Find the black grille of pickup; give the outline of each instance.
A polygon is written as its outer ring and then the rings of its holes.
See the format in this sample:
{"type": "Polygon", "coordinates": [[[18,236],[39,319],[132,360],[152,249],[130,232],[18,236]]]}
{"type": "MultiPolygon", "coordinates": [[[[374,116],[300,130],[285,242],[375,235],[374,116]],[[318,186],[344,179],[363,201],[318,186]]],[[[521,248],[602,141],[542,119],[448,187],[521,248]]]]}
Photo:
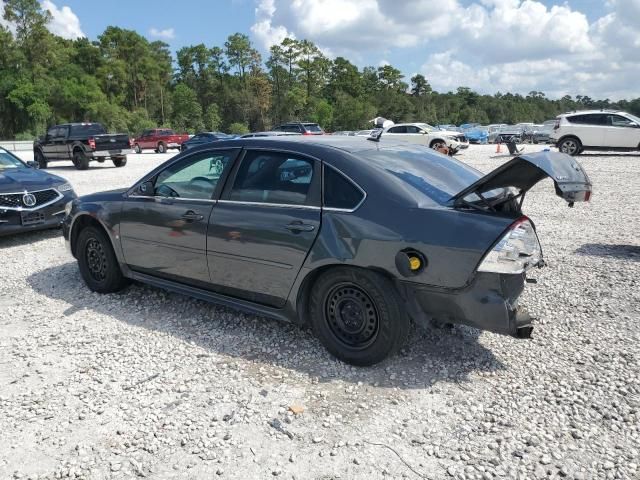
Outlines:
{"type": "Polygon", "coordinates": [[[35,205],[27,207],[24,203],[23,200],[24,193],[0,194],[0,208],[35,208],[55,200],[59,195],[56,190],[52,189],[35,192],[31,192],[34,196],[36,200],[35,205]]]}

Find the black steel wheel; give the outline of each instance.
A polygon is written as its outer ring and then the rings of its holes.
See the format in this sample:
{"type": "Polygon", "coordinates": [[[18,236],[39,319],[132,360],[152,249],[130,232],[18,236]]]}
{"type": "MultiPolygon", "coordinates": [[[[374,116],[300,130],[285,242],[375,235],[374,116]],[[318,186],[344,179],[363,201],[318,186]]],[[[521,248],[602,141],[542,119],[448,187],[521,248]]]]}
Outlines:
{"type": "Polygon", "coordinates": [[[121,156],[123,157],[116,157],[112,159],[113,163],[116,168],[119,168],[124,167],[127,163],[127,157],[125,156],[121,156]]]}
{"type": "Polygon", "coordinates": [[[95,237],[89,237],[86,243],[84,254],[89,273],[94,280],[101,282],[105,280],[108,266],[105,250],[100,242],[95,237]]]}
{"type": "Polygon", "coordinates": [[[80,150],[76,150],[73,154],[73,162],[76,169],[81,170],[87,170],[89,167],[89,158],[80,150]]]}
{"type": "Polygon", "coordinates": [[[362,349],[370,345],[375,339],[379,330],[379,317],[374,303],[368,295],[358,286],[350,282],[346,282],[337,285],[329,292],[325,299],[325,315],[330,330],[336,341],[342,343],[349,348],[362,349]]]}
{"type": "Polygon", "coordinates": [[[80,231],[75,245],[75,255],[78,260],[79,269],[84,281],[91,290],[100,293],[112,293],[120,290],[128,284],[128,280],[123,276],[111,244],[105,232],[97,226],[87,226],[80,231]]]}
{"type": "Polygon", "coordinates": [[[335,267],[325,272],[318,277],[310,288],[309,309],[311,325],[315,334],[329,352],[341,360],[354,365],[367,366],[380,362],[397,351],[404,343],[408,334],[410,322],[401,298],[390,280],[378,273],[364,269],[344,267],[335,267]]]}

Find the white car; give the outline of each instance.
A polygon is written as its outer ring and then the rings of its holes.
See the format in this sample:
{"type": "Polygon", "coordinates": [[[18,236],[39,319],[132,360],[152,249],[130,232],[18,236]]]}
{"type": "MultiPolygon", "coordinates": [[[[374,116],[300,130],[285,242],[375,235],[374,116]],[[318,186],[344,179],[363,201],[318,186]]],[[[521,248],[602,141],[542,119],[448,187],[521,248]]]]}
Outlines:
{"type": "Polygon", "coordinates": [[[447,146],[453,154],[461,149],[465,149],[469,147],[469,142],[465,135],[461,132],[440,130],[426,123],[401,123],[386,127],[383,132],[381,138],[390,137],[413,143],[429,146],[431,148],[436,149],[447,146]]]}
{"type": "Polygon", "coordinates": [[[551,142],[555,144],[561,152],[571,155],[577,155],[587,150],[625,151],[640,150],[640,118],[622,111],[606,110],[589,110],[562,114],[557,117],[554,128],[550,135],[551,142]]]}

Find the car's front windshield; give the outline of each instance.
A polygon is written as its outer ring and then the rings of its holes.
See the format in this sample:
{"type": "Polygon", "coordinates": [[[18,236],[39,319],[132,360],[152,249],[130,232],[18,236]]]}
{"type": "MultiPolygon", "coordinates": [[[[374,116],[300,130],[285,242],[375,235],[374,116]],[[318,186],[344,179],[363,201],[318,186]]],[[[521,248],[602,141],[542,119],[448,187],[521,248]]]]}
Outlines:
{"type": "Polygon", "coordinates": [[[10,153],[4,150],[0,150],[0,171],[10,169],[18,169],[27,168],[25,164],[23,163],[16,157],[10,153]]]}
{"type": "Polygon", "coordinates": [[[435,130],[436,128],[429,124],[425,123],[420,123],[416,125],[428,132],[435,130]]]}
{"type": "Polygon", "coordinates": [[[640,124],[640,118],[632,114],[626,113],[627,117],[639,124],[640,124]]]}

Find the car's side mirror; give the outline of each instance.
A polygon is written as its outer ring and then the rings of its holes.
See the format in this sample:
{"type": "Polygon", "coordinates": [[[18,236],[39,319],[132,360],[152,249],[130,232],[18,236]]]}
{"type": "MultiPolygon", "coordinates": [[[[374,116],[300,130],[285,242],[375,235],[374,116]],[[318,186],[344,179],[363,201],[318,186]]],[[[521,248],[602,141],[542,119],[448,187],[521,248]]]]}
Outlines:
{"type": "Polygon", "coordinates": [[[39,163],[34,161],[27,161],[26,164],[31,168],[35,169],[39,169],[39,163]]]}
{"type": "Polygon", "coordinates": [[[154,195],[154,183],[151,181],[145,181],[139,185],[135,193],[139,196],[149,197],[153,197],[154,195]]]}

